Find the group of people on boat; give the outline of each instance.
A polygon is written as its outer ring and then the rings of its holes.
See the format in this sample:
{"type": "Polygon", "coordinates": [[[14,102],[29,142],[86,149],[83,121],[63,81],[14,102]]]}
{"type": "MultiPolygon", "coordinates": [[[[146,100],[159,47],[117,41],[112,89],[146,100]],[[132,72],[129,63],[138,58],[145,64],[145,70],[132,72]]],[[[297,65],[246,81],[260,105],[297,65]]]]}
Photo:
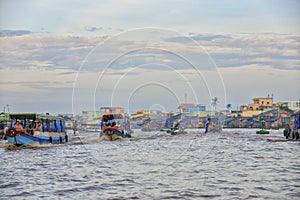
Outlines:
{"type": "MultiPolygon", "coordinates": [[[[29,125],[25,128],[24,128],[20,120],[15,120],[15,122],[12,121],[12,128],[18,133],[16,134],[20,134],[21,132],[26,134],[33,135],[34,135],[34,131],[42,131],[42,125],[40,120],[37,122],[27,124],[29,125]]],[[[6,134],[9,128],[7,126],[4,131],[6,134]]]]}
{"type": "Polygon", "coordinates": [[[291,129],[289,124],[287,124],[283,132],[285,137],[286,137],[287,140],[290,139],[296,140],[299,139],[299,135],[300,135],[298,130],[293,130],[291,129]]]}
{"type": "Polygon", "coordinates": [[[34,132],[40,132],[47,131],[51,132],[53,130],[54,132],[58,132],[53,129],[58,129],[53,127],[58,125],[54,125],[51,123],[56,123],[55,121],[51,122],[50,120],[45,120],[39,119],[35,121],[31,120],[26,120],[12,119],[10,123],[10,128],[9,127],[5,127],[4,132],[4,137],[6,133],[7,133],[9,129],[13,129],[16,133],[16,134],[20,134],[21,132],[30,135],[34,136],[34,132]],[[43,124],[44,122],[44,126],[43,128],[43,124]]]}
{"type": "Polygon", "coordinates": [[[103,131],[108,128],[113,128],[111,129],[118,130],[120,126],[119,122],[117,125],[117,122],[113,119],[111,119],[103,117],[103,120],[101,122],[100,127],[102,131],[103,131]]]}
{"type": "Polygon", "coordinates": [[[102,116],[102,119],[100,124],[100,128],[101,132],[100,133],[100,137],[108,137],[108,139],[113,140],[123,138],[129,138],[131,137],[130,132],[130,125],[129,121],[119,114],[106,114],[102,116]]]}

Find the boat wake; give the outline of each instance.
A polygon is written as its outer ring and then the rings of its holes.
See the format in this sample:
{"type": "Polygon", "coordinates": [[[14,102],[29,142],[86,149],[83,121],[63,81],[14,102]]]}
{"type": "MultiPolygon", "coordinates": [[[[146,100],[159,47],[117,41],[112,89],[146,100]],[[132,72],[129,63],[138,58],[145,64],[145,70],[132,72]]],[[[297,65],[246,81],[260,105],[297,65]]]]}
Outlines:
{"type": "Polygon", "coordinates": [[[0,148],[4,148],[9,151],[12,151],[24,149],[42,149],[56,147],[60,146],[62,145],[54,144],[26,144],[18,146],[15,145],[8,142],[6,142],[6,143],[0,146],[0,148]]]}

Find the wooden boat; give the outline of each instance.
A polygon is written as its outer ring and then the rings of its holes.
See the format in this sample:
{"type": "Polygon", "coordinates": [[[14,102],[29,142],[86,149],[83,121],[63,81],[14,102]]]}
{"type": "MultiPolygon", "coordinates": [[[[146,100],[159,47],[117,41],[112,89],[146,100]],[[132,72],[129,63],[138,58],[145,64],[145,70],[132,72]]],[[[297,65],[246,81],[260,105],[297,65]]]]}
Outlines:
{"type": "Polygon", "coordinates": [[[0,140],[2,139],[6,139],[5,132],[4,134],[5,129],[8,125],[9,119],[9,114],[7,113],[2,112],[0,115],[0,140]]]}
{"type": "Polygon", "coordinates": [[[101,129],[100,134],[100,138],[103,140],[112,141],[116,140],[120,140],[124,138],[131,138],[131,133],[129,116],[125,115],[124,117],[122,114],[114,114],[108,113],[110,114],[104,114],[101,121],[100,126],[101,129]]]}
{"type": "Polygon", "coordinates": [[[298,140],[300,137],[300,111],[297,111],[290,116],[290,121],[288,125],[287,123],[285,129],[283,133],[287,140],[289,139],[298,140]]]}
{"type": "Polygon", "coordinates": [[[180,120],[181,121],[179,121],[175,123],[174,124],[171,128],[169,132],[172,134],[170,135],[176,135],[185,134],[187,133],[184,128],[184,122],[180,120]]]}
{"type": "Polygon", "coordinates": [[[68,141],[68,136],[65,130],[65,123],[63,118],[59,117],[41,114],[31,113],[15,113],[13,114],[9,114],[10,126],[6,128],[5,132],[8,142],[18,146],[26,144],[60,144],[68,141]],[[19,125],[21,125],[21,130],[19,125]]]}
{"type": "Polygon", "coordinates": [[[265,123],[266,125],[264,117],[261,117],[260,120],[261,130],[256,131],[256,134],[269,134],[269,131],[265,130],[266,126],[265,127],[265,123]]]}
{"type": "Polygon", "coordinates": [[[183,134],[187,134],[187,132],[183,129],[174,129],[176,130],[172,129],[171,129],[170,133],[172,134],[170,135],[178,135],[183,134]]]}
{"type": "Polygon", "coordinates": [[[265,130],[266,129],[262,129],[257,131],[256,130],[256,134],[269,134],[269,131],[265,130]]]}

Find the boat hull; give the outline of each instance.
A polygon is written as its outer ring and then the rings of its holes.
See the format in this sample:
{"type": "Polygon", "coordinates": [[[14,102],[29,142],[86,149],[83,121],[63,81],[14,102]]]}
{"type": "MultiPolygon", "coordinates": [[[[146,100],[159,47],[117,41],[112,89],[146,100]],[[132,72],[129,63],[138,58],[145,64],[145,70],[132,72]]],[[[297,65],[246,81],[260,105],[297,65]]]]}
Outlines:
{"type": "Polygon", "coordinates": [[[269,131],[265,130],[261,129],[263,130],[256,131],[256,134],[269,134],[269,131]]]}
{"type": "Polygon", "coordinates": [[[171,131],[171,135],[178,135],[183,134],[187,134],[187,132],[183,130],[174,130],[176,131],[171,131]]]}
{"type": "Polygon", "coordinates": [[[108,129],[103,130],[100,136],[101,139],[104,140],[109,141],[122,140],[124,138],[128,138],[132,137],[128,134],[124,133],[119,130],[111,128],[106,128],[108,129]]]}
{"type": "Polygon", "coordinates": [[[23,133],[21,133],[15,136],[7,136],[7,139],[9,143],[19,146],[22,145],[26,145],[45,144],[59,144],[63,143],[68,142],[68,136],[65,134],[58,135],[58,134],[51,136],[53,135],[37,135],[39,134],[34,135],[34,136],[23,133]]]}

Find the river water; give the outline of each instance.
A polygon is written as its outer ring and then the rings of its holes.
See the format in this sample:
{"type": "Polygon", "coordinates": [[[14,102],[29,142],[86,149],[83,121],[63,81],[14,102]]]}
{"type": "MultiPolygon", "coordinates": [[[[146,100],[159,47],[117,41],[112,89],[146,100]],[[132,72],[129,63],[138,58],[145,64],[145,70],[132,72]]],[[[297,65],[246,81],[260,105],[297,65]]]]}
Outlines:
{"type": "Polygon", "coordinates": [[[77,135],[69,134],[70,140],[69,144],[59,145],[29,146],[20,148],[15,148],[2,141],[0,150],[1,154],[0,164],[1,168],[0,193],[0,199],[148,199],[300,199],[300,182],[299,141],[285,141],[281,130],[274,130],[268,135],[257,135],[255,129],[226,129],[219,133],[213,133],[203,134],[204,130],[193,129],[184,135],[171,136],[163,132],[142,132],[135,129],[134,138],[111,142],[99,140],[98,133],[86,132],[81,132],[77,135]]]}

